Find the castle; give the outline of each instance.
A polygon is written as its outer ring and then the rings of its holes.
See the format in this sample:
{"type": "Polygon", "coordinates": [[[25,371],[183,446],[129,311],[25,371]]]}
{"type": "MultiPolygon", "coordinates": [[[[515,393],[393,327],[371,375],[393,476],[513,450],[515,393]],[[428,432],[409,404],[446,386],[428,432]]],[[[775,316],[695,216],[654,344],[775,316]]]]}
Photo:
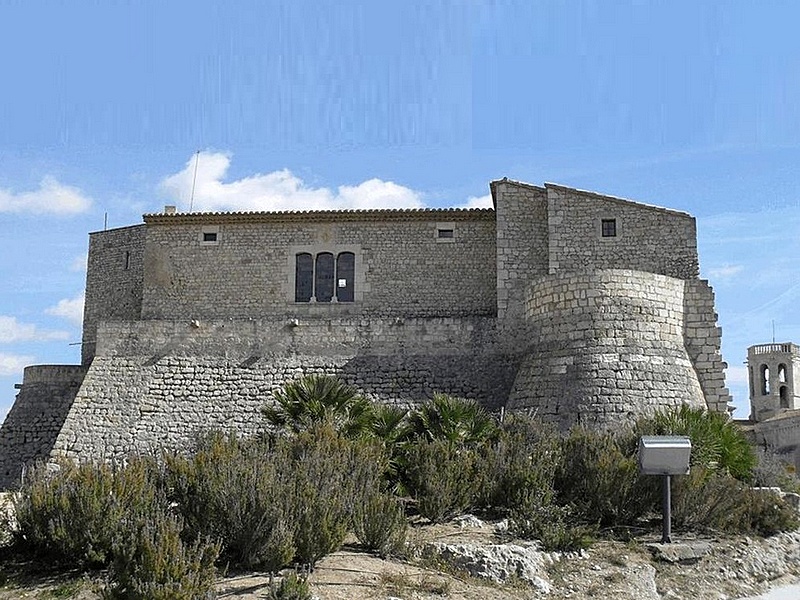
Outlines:
{"type": "Polygon", "coordinates": [[[566,427],[578,423],[605,428],[661,408],[685,404],[727,413],[728,404],[712,288],[699,276],[695,218],[685,213],[552,184],[537,186],[505,179],[490,183],[494,208],[279,212],[179,213],[172,207],[143,217],[143,224],[90,233],[81,366],[28,366],[14,405],[0,431],[0,485],[11,486],[29,462],[50,456],[107,459],[189,443],[199,431],[215,428],[251,434],[261,427],[260,409],[277,387],[304,374],[325,372],[339,376],[376,401],[408,405],[440,392],[476,399],[491,409],[525,410],[566,427]]]}

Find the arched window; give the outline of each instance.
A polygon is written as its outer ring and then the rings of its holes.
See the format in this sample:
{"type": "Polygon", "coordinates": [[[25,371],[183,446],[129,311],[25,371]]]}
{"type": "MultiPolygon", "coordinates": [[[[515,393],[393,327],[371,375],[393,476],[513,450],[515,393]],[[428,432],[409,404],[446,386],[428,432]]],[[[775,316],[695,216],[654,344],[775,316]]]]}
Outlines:
{"type": "Polygon", "coordinates": [[[309,253],[298,253],[296,257],[295,290],[295,302],[310,302],[313,295],[313,276],[314,268],[312,255],[309,253]]]}
{"type": "Polygon", "coordinates": [[[789,408],[789,401],[788,397],[787,386],[780,386],[779,392],[780,400],[780,408],[789,408]]]}
{"type": "Polygon", "coordinates": [[[336,276],[337,280],[336,285],[336,293],[338,302],[354,302],[354,296],[355,257],[353,252],[342,252],[337,255],[336,276]]]}
{"type": "Polygon", "coordinates": [[[760,369],[761,379],[761,395],[770,395],[769,368],[767,365],[762,365],[760,369]]]}
{"type": "Polygon", "coordinates": [[[314,283],[315,298],[317,302],[331,302],[334,295],[334,258],[332,253],[318,253],[316,257],[314,283]]]}
{"type": "Polygon", "coordinates": [[[778,380],[781,384],[786,382],[786,365],[784,364],[779,364],[778,367],[778,380]]]}
{"type": "Polygon", "coordinates": [[[310,302],[325,303],[338,302],[353,303],[355,296],[355,254],[351,252],[342,252],[337,255],[331,252],[321,252],[316,254],[303,252],[295,254],[295,302],[310,302]]]}

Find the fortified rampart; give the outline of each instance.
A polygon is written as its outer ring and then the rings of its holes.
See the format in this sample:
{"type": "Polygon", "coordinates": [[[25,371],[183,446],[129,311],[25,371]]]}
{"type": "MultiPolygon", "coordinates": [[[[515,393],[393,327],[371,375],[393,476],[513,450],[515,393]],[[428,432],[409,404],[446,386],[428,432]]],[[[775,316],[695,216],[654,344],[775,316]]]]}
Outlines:
{"type": "Polygon", "coordinates": [[[438,391],[478,399],[492,409],[504,404],[520,359],[498,338],[494,319],[477,317],[449,318],[351,318],[298,320],[296,324],[283,319],[242,321],[199,321],[196,327],[186,322],[146,321],[102,324],[99,330],[102,341],[54,449],[65,456],[111,458],[161,447],[175,447],[191,441],[198,431],[214,428],[245,434],[255,433],[262,424],[261,410],[273,391],[293,379],[309,373],[335,374],[373,399],[407,406],[438,391]]]}
{"type": "MultiPolygon", "coordinates": [[[[509,409],[526,409],[568,427],[576,422],[592,426],[606,426],[618,423],[621,415],[637,416],[680,404],[701,407],[707,406],[699,378],[713,364],[702,364],[700,370],[695,367],[686,349],[703,343],[702,339],[688,339],[685,315],[694,308],[685,306],[694,299],[685,293],[690,282],[670,277],[631,270],[599,270],[580,274],[568,273],[542,277],[530,286],[524,310],[534,337],[517,375],[509,400],[509,409]]],[[[717,380],[704,382],[715,398],[723,392],[717,380]]]]}
{"type": "Polygon", "coordinates": [[[67,365],[38,365],[26,367],[20,391],[0,430],[0,481],[5,487],[18,482],[24,465],[29,465],[36,461],[49,456],[87,371],[86,367],[67,365]]]}
{"type": "MultiPolygon", "coordinates": [[[[658,408],[685,403],[724,412],[728,403],[711,287],[699,278],[694,218],[684,213],[550,184],[541,187],[502,179],[491,183],[494,209],[375,210],[272,213],[166,213],[145,215],[141,225],[90,234],[82,361],[86,373],[72,397],[51,448],[28,449],[21,418],[8,419],[0,431],[0,484],[9,485],[29,460],[59,453],[81,459],[122,457],[125,453],[186,445],[198,431],[217,428],[249,434],[260,427],[260,409],[277,387],[306,373],[322,372],[338,375],[374,400],[407,405],[421,402],[437,391],[477,399],[491,408],[527,409],[566,427],[578,422],[607,427],[658,408]]],[[[30,407],[41,403],[27,372],[14,414],[32,414],[30,407]]]]}

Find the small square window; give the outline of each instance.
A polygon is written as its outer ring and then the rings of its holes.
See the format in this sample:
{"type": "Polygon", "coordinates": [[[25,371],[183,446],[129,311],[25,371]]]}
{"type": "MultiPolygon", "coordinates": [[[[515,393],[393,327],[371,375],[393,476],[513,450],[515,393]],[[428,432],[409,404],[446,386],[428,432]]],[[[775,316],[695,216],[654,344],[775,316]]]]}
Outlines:
{"type": "Polygon", "coordinates": [[[216,245],[219,243],[220,235],[220,227],[217,225],[208,225],[202,227],[199,236],[199,241],[201,245],[216,245]]]}
{"type": "Polygon", "coordinates": [[[436,224],[435,235],[436,242],[455,242],[455,222],[441,222],[436,224]]]}
{"type": "Polygon", "coordinates": [[[601,233],[602,237],[617,237],[617,223],[616,219],[601,219],[601,233]]]}

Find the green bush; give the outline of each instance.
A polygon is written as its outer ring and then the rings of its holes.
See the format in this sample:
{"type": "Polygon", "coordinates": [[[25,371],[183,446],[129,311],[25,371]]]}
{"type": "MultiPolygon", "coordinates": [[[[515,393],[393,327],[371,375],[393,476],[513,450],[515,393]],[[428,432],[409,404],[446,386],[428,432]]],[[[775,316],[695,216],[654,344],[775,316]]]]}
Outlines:
{"type": "Polygon", "coordinates": [[[394,554],[402,550],[406,541],[407,521],[403,505],[399,499],[387,493],[376,490],[368,494],[363,503],[354,507],[353,529],[358,541],[369,550],[375,552],[382,557],[394,554]]]}
{"type": "Polygon", "coordinates": [[[553,504],[540,505],[540,498],[533,498],[528,501],[524,501],[512,510],[509,520],[509,533],[514,536],[523,539],[540,541],[543,550],[550,551],[573,551],[590,547],[598,528],[583,524],[574,519],[570,508],[553,504]]]}
{"type": "Polygon", "coordinates": [[[739,532],[750,532],[765,537],[785,531],[793,531],[800,527],[800,519],[796,509],[783,500],[775,493],[765,490],[760,491],[745,487],[743,491],[743,501],[740,507],[742,514],[740,518],[739,532]]]}
{"type": "Polygon", "coordinates": [[[631,454],[629,449],[636,446],[628,439],[608,433],[590,431],[575,427],[563,441],[563,461],[557,474],[556,481],[560,503],[574,505],[577,517],[587,523],[593,523],[603,527],[632,526],[656,508],[660,490],[658,478],[640,476],[636,456],[631,454]]]}
{"type": "Polygon", "coordinates": [[[348,440],[340,436],[329,427],[320,427],[304,433],[283,442],[287,458],[285,465],[285,476],[291,483],[289,515],[295,525],[296,558],[299,562],[313,566],[319,559],[340,547],[352,524],[354,507],[362,505],[373,492],[380,489],[386,461],[378,446],[369,442],[348,440]]]}
{"type": "Polygon", "coordinates": [[[493,443],[483,445],[479,451],[481,463],[478,473],[485,479],[479,485],[477,502],[480,507],[497,512],[527,506],[533,497],[538,498],[537,502],[543,506],[551,504],[555,500],[554,479],[562,460],[561,438],[553,427],[524,416],[511,416],[503,424],[493,443]]]}
{"type": "Polygon", "coordinates": [[[307,574],[299,574],[294,570],[281,577],[280,581],[276,584],[273,578],[270,579],[268,594],[266,600],[311,600],[312,595],[308,581],[307,574]]]}
{"type": "Polygon", "coordinates": [[[476,451],[445,440],[415,441],[407,446],[404,457],[404,487],[416,502],[416,508],[420,515],[435,523],[445,521],[463,513],[475,505],[477,495],[483,483],[480,471],[481,462],[476,451]]]}
{"type": "Polygon", "coordinates": [[[220,546],[207,540],[186,544],[180,539],[183,528],[180,519],[163,511],[158,511],[145,518],[131,517],[120,529],[114,543],[114,557],[109,572],[111,584],[106,593],[106,597],[118,600],[203,600],[217,597],[214,588],[216,573],[214,564],[219,554],[220,546]]]}
{"type": "Polygon", "coordinates": [[[797,512],[777,495],[768,491],[758,491],[726,474],[722,474],[700,467],[692,469],[689,475],[674,478],[672,495],[673,521],[676,527],[701,531],[706,530],[737,534],[752,534],[767,536],[783,531],[795,530],[800,524],[797,512]]]}
{"type": "Polygon", "coordinates": [[[787,492],[800,493],[800,482],[793,466],[782,461],[775,455],[761,451],[757,451],[756,456],[757,460],[756,465],[753,470],[753,475],[752,482],[754,486],[761,487],[779,487],[782,491],[787,492]]]}
{"type": "Polygon", "coordinates": [[[13,499],[17,523],[14,538],[19,547],[51,559],[86,568],[105,565],[111,560],[113,540],[122,520],[131,514],[147,514],[162,500],[154,461],[136,458],[126,468],[116,468],[104,463],[97,464],[89,463],[77,465],[67,460],[59,461],[56,468],[41,465],[29,471],[24,484],[13,499]]]}
{"type": "Polygon", "coordinates": [[[727,415],[693,408],[683,405],[677,409],[657,413],[652,417],[640,420],[635,428],[638,435],[681,435],[690,437],[692,444],[691,465],[723,472],[743,481],[751,481],[753,469],[757,463],[755,452],[743,432],[727,415]]]}
{"type": "Polygon", "coordinates": [[[352,525],[353,507],[361,505],[372,491],[380,488],[386,462],[376,443],[344,439],[328,425],[277,440],[271,444],[256,440],[241,440],[231,437],[213,436],[205,440],[192,458],[170,457],[167,477],[172,497],[187,522],[185,540],[208,536],[221,541],[224,556],[232,566],[240,568],[258,568],[274,572],[296,560],[312,565],[325,555],[339,548],[352,525]]]}
{"type": "Polygon", "coordinates": [[[266,445],[253,440],[244,440],[212,434],[201,441],[196,453],[190,459],[177,456],[168,457],[167,477],[170,489],[170,499],[176,503],[185,521],[184,539],[190,540],[208,537],[222,541],[222,555],[233,566],[240,568],[258,568],[273,572],[290,563],[295,553],[291,520],[287,503],[289,480],[282,478],[274,457],[270,457],[266,445]]]}

